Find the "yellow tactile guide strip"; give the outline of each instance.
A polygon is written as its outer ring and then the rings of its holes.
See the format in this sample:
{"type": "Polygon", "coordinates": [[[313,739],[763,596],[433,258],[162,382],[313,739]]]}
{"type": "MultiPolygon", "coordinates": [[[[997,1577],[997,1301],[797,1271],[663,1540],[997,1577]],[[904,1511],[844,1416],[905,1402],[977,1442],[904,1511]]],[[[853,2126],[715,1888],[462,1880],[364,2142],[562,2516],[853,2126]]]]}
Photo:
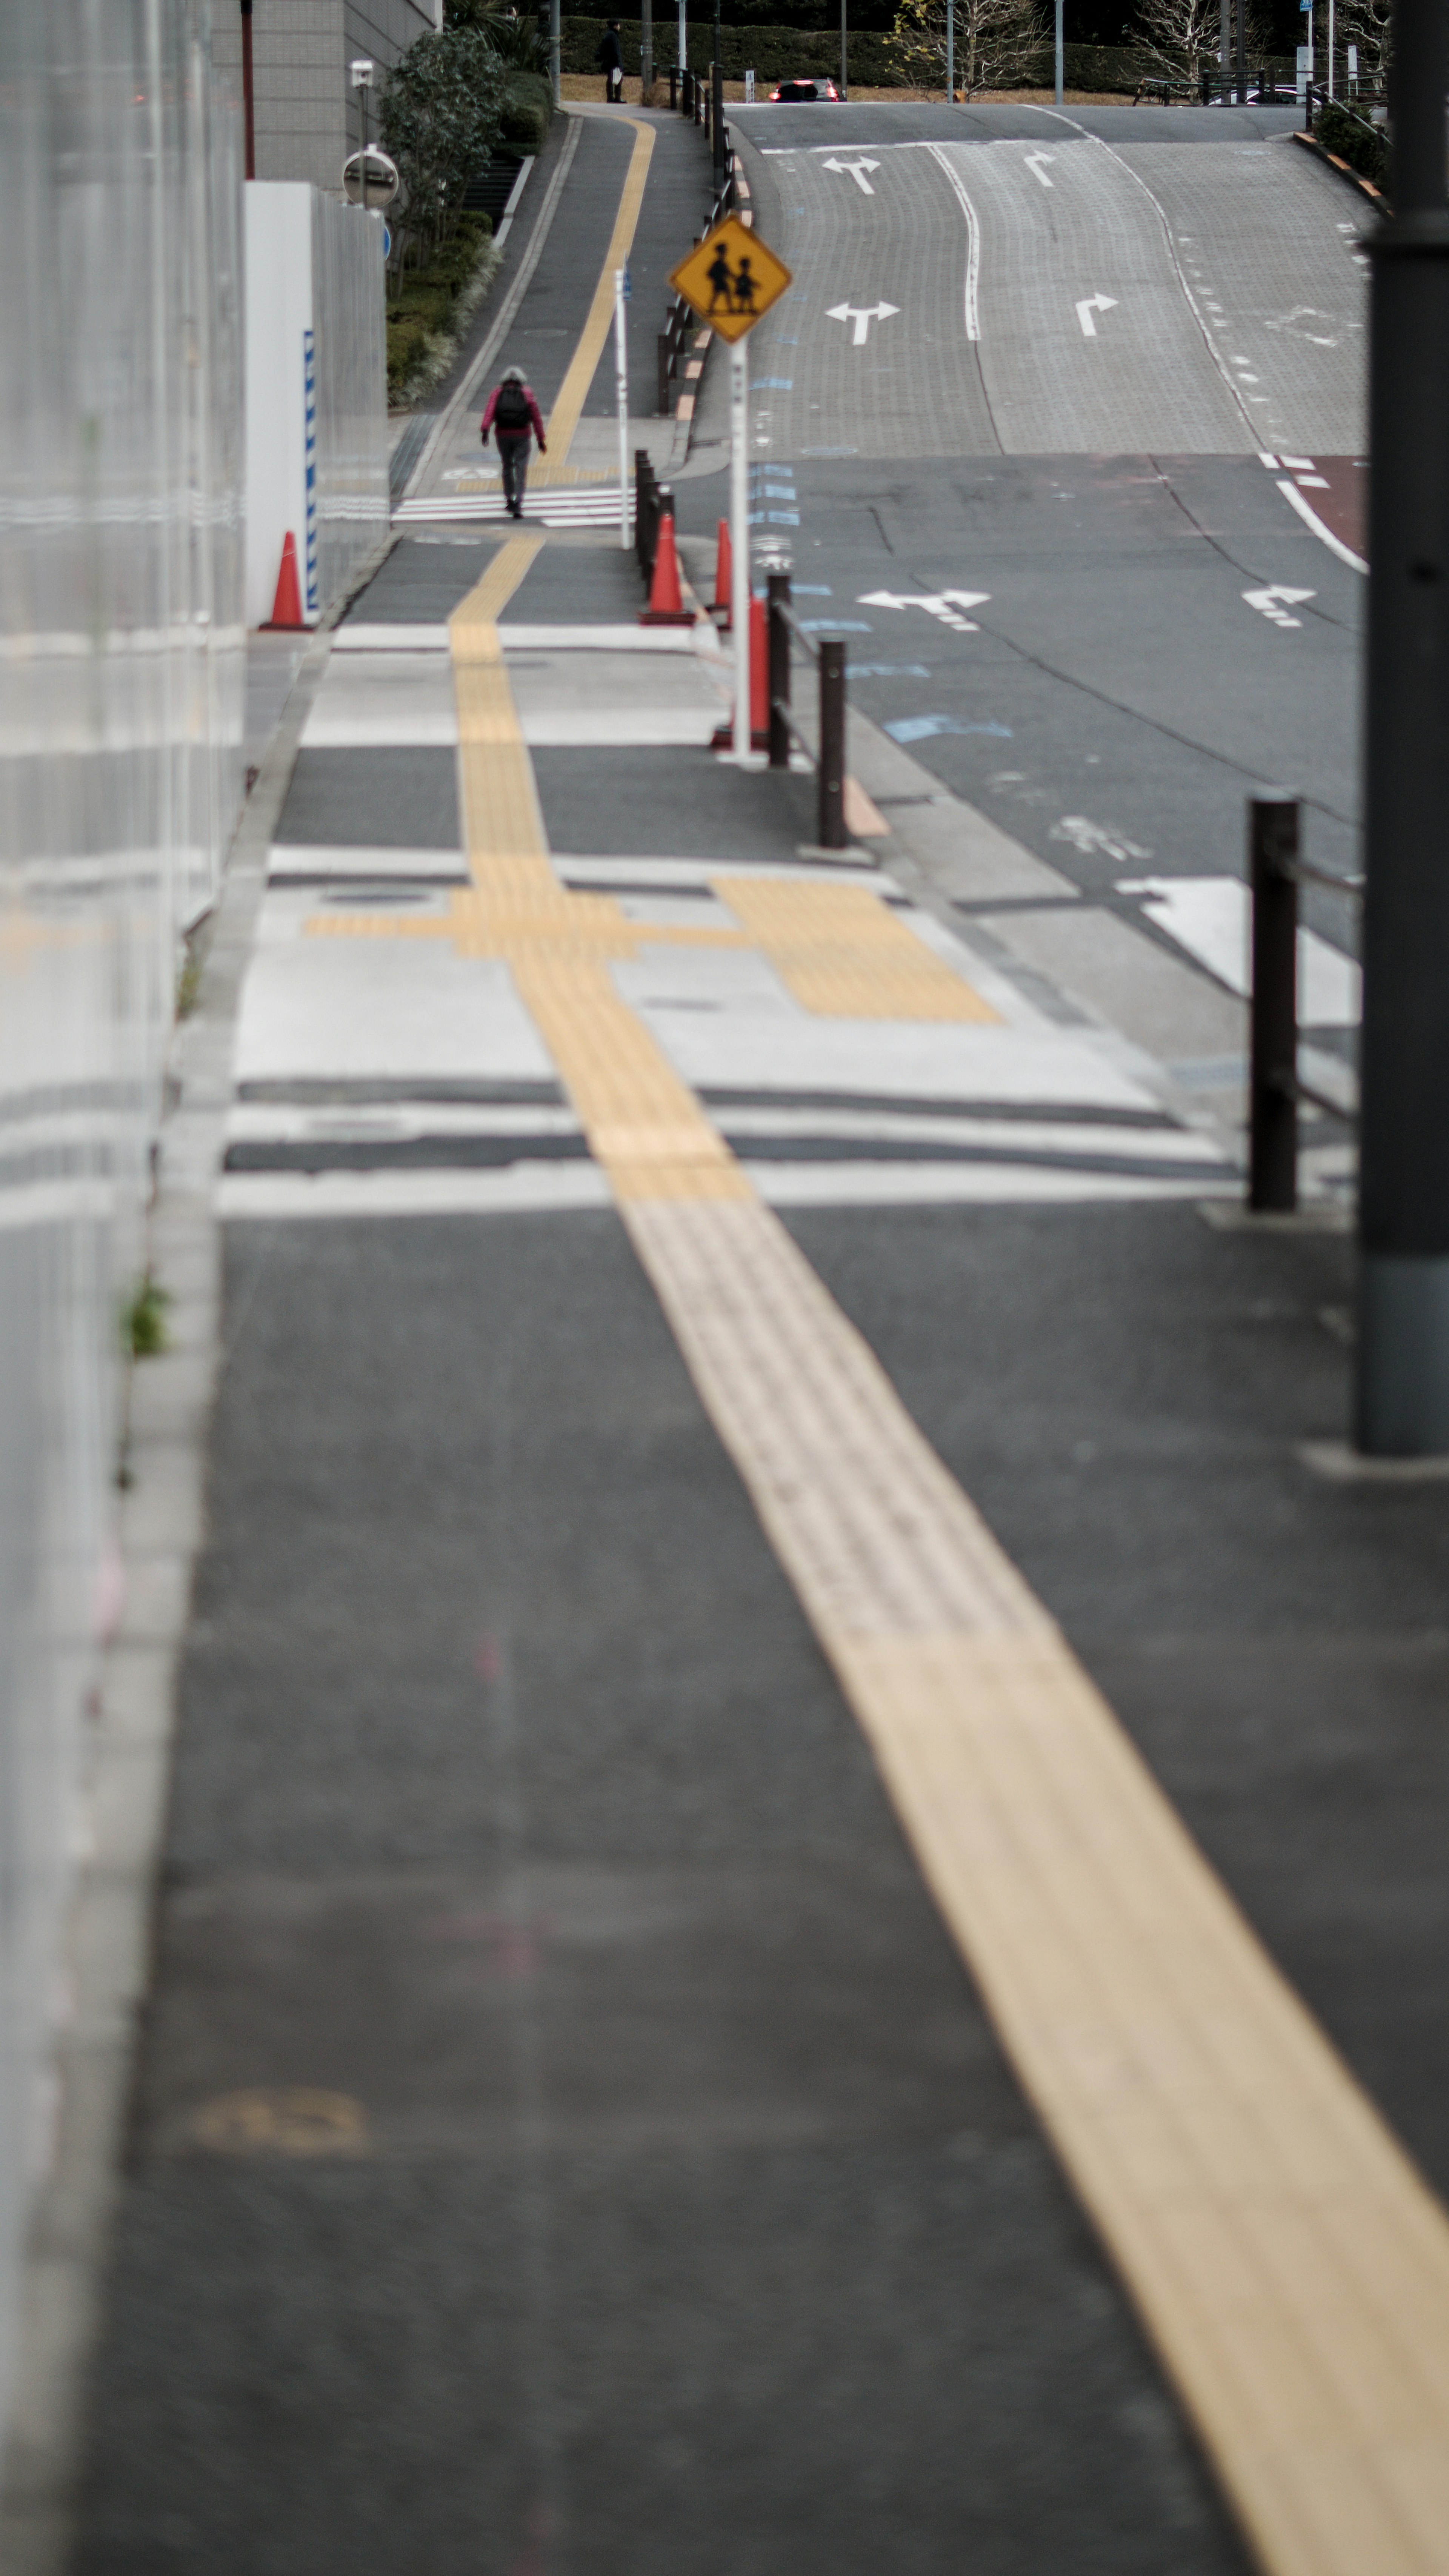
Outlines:
{"type": "MultiPolygon", "coordinates": [[[[473,884],[448,923],[415,924],[510,961],[701,1394],[872,1747],[918,1858],[1015,2064],[1193,2416],[1248,2533],[1274,2576],[1444,2576],[1449,2569],[1449,2220],[1219,1884],[1062,1636],[902,1407],[891,1385],[611,979],[609,961],[651,934],[604,897],[570,894],[555,877],[493,621],[532,561],[538,540],[507,545],[452,620],[464,825],[473,884]]],[[[719,879],[717,889],[809,1008],[866,1015],[880,1003],[865,984],[884,974],[893,1016],[988,1016],[974,994],[863,889],[719,879]]]]}

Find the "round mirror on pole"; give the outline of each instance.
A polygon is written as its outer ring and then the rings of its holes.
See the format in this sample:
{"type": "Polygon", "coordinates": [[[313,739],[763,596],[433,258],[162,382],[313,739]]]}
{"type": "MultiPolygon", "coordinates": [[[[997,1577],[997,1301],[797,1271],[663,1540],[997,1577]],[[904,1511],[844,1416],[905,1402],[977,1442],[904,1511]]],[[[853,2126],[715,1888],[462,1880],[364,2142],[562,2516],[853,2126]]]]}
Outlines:
{"type": "Polygon", "coordinates": [[[343,165],[342,188],[349,203],[364,206],[370,211],[382,211],[394,202],[400,187],[399,173],[393,161],[376,147],[369,147],[351,155],[343,165]]]}

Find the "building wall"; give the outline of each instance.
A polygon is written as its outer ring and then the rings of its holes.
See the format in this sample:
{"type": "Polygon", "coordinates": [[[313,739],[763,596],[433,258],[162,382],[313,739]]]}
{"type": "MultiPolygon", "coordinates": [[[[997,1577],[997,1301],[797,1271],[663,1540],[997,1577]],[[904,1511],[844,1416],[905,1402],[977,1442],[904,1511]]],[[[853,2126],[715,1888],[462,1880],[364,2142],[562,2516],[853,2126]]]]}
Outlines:
{"type": "MultiPolygon", "coordinates": [[[[441,22],[441,0],[254,0],[253,33],[255,158],[257,179],[305,181],[332,194],[340,193],[342,162],[361,142],[361,105],[350,85],[349,62],[365,55],[378,65],[378,86],[373,93],[373,133],[377,99],[385,71],[415,39],[441,22]]],[[[213,45],[216,67],[240,96],[241,19],[231,0],[218,0],[213,45]]]]}
{"type": "Polygon", "coordinates": [[[244,647],[240,603],[240,188],[230,101],[218,114],[211,74],[211,0],[47,0],[0,13],[0,333],[12,362],[0,371],[0,1398],[0,2423],[13,2364],[18,2265],[29,2192],[50,2158],[51,2048],[68,2011],[62,1935],[74,1855],[83,1847],[87,1718],[98,1641],[120,1612],[114,1530],[122,1378],[119,1324],[146,1260],[142,1222],[184,929],[212,900],[240,805],[244,647]]]}

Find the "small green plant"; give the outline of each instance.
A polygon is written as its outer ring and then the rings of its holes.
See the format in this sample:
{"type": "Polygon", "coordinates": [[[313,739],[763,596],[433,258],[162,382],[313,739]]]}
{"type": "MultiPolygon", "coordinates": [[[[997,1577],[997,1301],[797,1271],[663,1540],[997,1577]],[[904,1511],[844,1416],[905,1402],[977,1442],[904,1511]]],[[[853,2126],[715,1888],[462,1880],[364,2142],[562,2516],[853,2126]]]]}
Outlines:
{"type": "Polygon", "coordinates": [[[166,1311],[172,1301],[169,1293],[155,1282],[148,1272],[122,1311],[122,1345],[135,1359],[158,1355],[168,1347],[166,1311]]]}
{"type": "Polygon", "coordinates": [[[178,974],[176,990],[175,1014],[178,1021],[186,1019],[196,1011],[200,997],[201,967],[200,960],[188,951],[178,974]]]}

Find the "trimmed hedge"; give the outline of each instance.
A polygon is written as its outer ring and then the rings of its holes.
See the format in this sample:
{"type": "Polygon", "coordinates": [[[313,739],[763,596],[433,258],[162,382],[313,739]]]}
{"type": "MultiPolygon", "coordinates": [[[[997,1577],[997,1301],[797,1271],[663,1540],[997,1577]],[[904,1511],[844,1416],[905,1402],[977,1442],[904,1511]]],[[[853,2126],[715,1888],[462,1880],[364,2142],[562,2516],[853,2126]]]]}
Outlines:
{"type": "Polygon", "coordinates": [[[1314,135],[1324,148],[1387,195],[1390,183],[1390,151],[1387,137],[1381,128],[1370,129],[1335,103],[1326,103],[1318,110],[1314,122],[1314,135]]]}

